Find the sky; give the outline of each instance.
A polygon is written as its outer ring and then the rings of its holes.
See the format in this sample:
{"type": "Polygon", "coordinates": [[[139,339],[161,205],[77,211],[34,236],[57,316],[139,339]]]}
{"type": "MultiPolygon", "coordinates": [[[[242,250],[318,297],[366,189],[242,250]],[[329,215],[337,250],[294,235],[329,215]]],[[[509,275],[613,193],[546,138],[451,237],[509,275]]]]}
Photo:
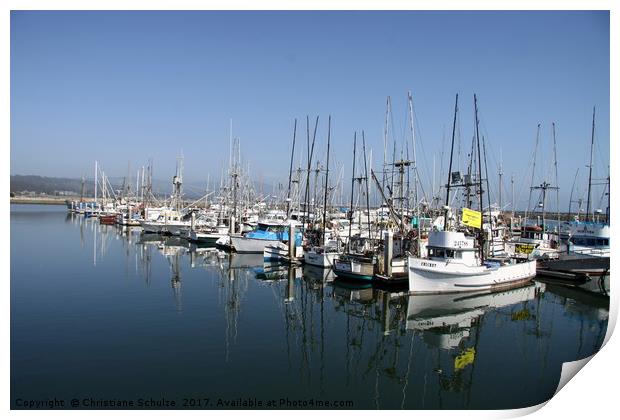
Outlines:
{"type": "MultiPolygon", "coordinates": [[[[139,11],[11,11],[10,37],[11,174],[69,177],[93,176],[95,159],[110,177],[122,177],[153,159],[155,178],[171,180],[178,156],[184,156],[185,182],[204,183],[218,179],[229,159],[230,121],[253,179],[272,184],[287,183],[294,121],[298,119],[296,162],[306,148],[306,116],[312,123],[319,116],[315,155],[324,163],[327,137],[327,118],[331,115],[331,172],[342,171],[345,185],[350,183],[354,131],[364,132],[367,151],[372,150],[373,169],[383,162],[386,99],[391,96],[390,142],[395,141],[399,152],[408,143],[412,154],[407,92],[412,92],[417,162],[424,190],[446,180],[455,96],[460,94],[456,150],[461,150],[461,169],[474,132],[474,93],[478,100],[480,131],[485,140],[490,179],[496,186],[500,162],[503,170],[503,203],[511,200],[510,178],[514,178],[516,201],[527,204],[538,123],[541,127],[533,183],[555,183],[552,128],[554,122],[561,207],[567,208],[576,173],[578,182],[573,197],[584,196],[589,162],[593,107],[597,106],[593,174],[596,179],[607,177],[609,169],[609,13],[605,11],[446,11],[293,12],[139,11]]],[[[592,195],[597,207],[602,192],[600,188],[592,195]]],[[[497,186],[493,187],[492,200],[497,203],[497,186]]]]}

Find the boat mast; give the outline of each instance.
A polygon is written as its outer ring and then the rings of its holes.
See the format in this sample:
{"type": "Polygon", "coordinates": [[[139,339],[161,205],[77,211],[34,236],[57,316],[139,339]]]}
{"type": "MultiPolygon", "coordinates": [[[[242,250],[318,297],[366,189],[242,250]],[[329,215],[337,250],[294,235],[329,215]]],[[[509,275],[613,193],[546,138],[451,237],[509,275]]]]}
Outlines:
{"type": "Polygon", "coordinates": [[[556,123],[552,122],[553,138],[554,161],[555,171],[555,185],[557,189],[556,192],[556,214],[557,224],[556,228],[559,236],[560,217],[559,202],[559,182],[558,175],[557,154],[556,141],[555,124],[556,123]]]}
{"type": "Polygon", "coordinates": [[[363,129],[362,132],[363,147],[364,161],[365,178],[366,186],[366,196],[367,216],[367,220],[369,235],[369,239],[373,240],[372,239],[372,233],[370,219],[369,196],[368,170],[365,145],[365,137],[363,129]]]}
{"type": "Polygon", "coordinates": [[[385,185],[387,174],[387,148],[388,144],[389,126],[390,102],[391,101],[390,96],[387,97],[386,110],[385,118],[384,139],[383,162],[383,170],[382,185],[382,189],[385,189],[385,185]]]}
{"type": "Polygon", "coordinates": [[[534,181],[536,162],[536,158],[538,147],[540,135],[540,122],[537,126],[537,130],[533,161],[532,170],[532,174],[530,186],[530,190],[528,199],[528,203],[527,207],[525,211],[525,219],[523,224],[527,226],[528,214],[531,204],[531,199],[532,193],[535,188],[534,186],[534,181]]]}
{"type": "Polygon", "coordinates": [[[353,197],[354,193],[355,175],[356,150],[356,132],[354,132],[354,142],[353,155],[352,174],[351,195],[350,199],[349,220],[349,231],[347,247],[348,247],[348,252],[352,251],[351,250],[351,235],[352,231],[353,213],[353,197]]]}
{"type": "Polygon", "coordinates": [[[502,206],[502,190],[503,186],[502,182],[503,170],[502,165],[503,161],[502,156],[502,151],[500,147],[500,162],[498,176],[499,174],[499,188],[498,201],[499,211],[501,212],[503,211],[502,206]]]}
{"type": "MultiPolygon", "coordinates": [[[[492,220],[491,199],[489,182],[488,169],[486,150],[486,146],[485,137],[482,137],[483,143],[483,151],[485,171],[486,182],[487,194],[488,207],[489,227],[490,231],[491,241],[493,236],[492,233],[493,225],[492,220]]],[[[481,229],[483,224],[481,221],[481,229]]],[[[494,254],[491,255],[494,256],[494,254]]]]}
{"type": "Polygon", "coordinates": [[[451,145],[450,161],[449,165],[448,176],[448,180],[446,186],[446,198],[444,210],[444,231],[447,230],[449,206],[450,189],[453,160],[454,145],[456,121],[458,109],[458,92],[456,95],[454,111],[453,125],[451,145]]]}
{"type": "MultiPolygon", "coordinates": [[[[94,206],[96,209],[97,205],[97,192],[98,172],[98,166],[97,168],[98,163],[99,162],[95,161],[95,174],[94,193],[94,200],[95,202],[94,206]]],[[[94,211],[94,208],[93,209],[94,211]]]]}
{"type": "Polygon", "coordinates": [[[288,187],[287,198],[287,218],[290,218],[291,191],[292,173],[294,156],[296,137],[296,132],[297,120],[295,117],[294,124],[294,131],[292,147],[290,164],[289,175],[288,187]]]}
{"type": "Polygon", "coordinates": [[[317,129],[319,117],[318,115],[316,118],[313,137],[312,143],[312,147],[310,147],[309,124],[309,119],[307,115],[307,147],[308,151],[307,174],[306,180],[305,201],[305,217],[302,226],[302,232],[305,232],[306,224],[306,218],[309,226],[309,208],[310,190],[309,192],[310,184],[310,179],[311,165],[312,161],[317,129]]]}
{"type": "Polygon", "coordinates": [[[80,202],[82,202],[84,201],[85,189],[85,179],[83,175],[81,178],[81,189],[80,198],[80,202]]]}
{"type": "Polygon", "coordinates": [[[593,149],[594,144],[595,122],[595,106],[593,109],[592,130],[591,139],[591,151],[590,156],[589,173],[588,186],[586,214],[586,222],[590,220],[591,193],[592,177],[592,171],[593,149]]]}
{"type": "Polygon", "coordinates": [[[577,178],[579,172],[579,168],[577,168],[570,194],[569,201],[569,205],[568,216],[570,221],[572,202],[573,204],[573,193],[575,186],[577,178]]]}
{"type": "Polygon", "coordinates": [[[331,124],[331,114],[328,117],[328,129],[327,152],[327,158],[325,180],[324,202],[323,213],[323,229],[322,238],[323,246],[325,245],[326,227],[327,202],[328,198],[329,180],[329,158],[330,146],[331,124]]]}
{"type": "MultiPolygon", "coordinates": [[[[410,118],[410,128],[412,137],[413,157],[414,186],[414,198],[416,210],[417,223],[418,233],[420,232],[420,215],[418,195],[417,184],[418,186],[418,173],[417,169],[416,146],[414,124],[413,103],[411,91],[408,91],[408,99],[410,118]]],[[[418,238],[419,240],[419,233],[418,238]]]]}
{"type": "MultiPolygon", "coordinates": [[[[480,150],[479,127],[477,100],[476,94],[474,94],[475,116],[475,123],[476,137],[478,161],[478,181],[479,187],[478,191],[480,211],[482,215],[483,209],[483,201],[482,196],[483,194],[482,185],[481,155],[480,150]]],[[[484,262],[484,233],[482,227],[482,220],[478,235],[479,237],[480,259],[482,265],[484,262]]]]}

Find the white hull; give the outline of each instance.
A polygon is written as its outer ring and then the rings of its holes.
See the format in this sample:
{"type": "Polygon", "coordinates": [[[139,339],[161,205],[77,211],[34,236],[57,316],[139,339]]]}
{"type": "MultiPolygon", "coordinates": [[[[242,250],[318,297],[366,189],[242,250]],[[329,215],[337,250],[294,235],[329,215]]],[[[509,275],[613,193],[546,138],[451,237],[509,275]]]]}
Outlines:
{"type": "Polygon", "coordinates": [[[164,228],[165,230],[164,231],[174,236],[180,236],[182,230],[187,229],[191,226],[190,222],[170,222],[165,224],[164,228]]]}
{"type": "Polygon", "coordinates": [[[165,232],[165,226],[163,223],[142,221],[140,224],[143,229],[145,233],[161,233],[165,232]]]}
{"type": "Polygon", "coordinates": [[[312,249],[311,251],[304,253],[304,262],[309,265],[326,268],[330,268],[334,265],[334,261],[340,254],[336,252],[328,252],[318,253],[312,249]]]}
{"type": "Polygon", "coordinates": [[[266,246],[276,246],[282,242],[276,240],[272,240],[249,238],[238,235],[230,235],[231,243],[237,253],[250,253],[263,254],[264,250],[266,246]]]}
{"type": "Polygon", "coordinates": [[[610,258],[610,247],[600,248],[587,247],[576,245],[571,245],[569,249],[571,254],[577,254],[586,256],[605,257],[610,258]]]}
{"type": "Polygon", "coordinates": [[[531,261],[515,264],[503,265],[498,267],[490,268],[483,266],[472,266],[409,257],[408,263],[409,291],[413,294],[442,293],[453,293],[489,290],[526,282],[536,276],[536,261],[531,261]]]}
{"type": "Polygon", "coordinates": [[[221,237],[229,236],[225,233],[207,233],[194,231],[190,231],[188,236],[189,240],[197,242],[214,243],[218,241],[221,237]]]}
{"type": "MultiPolygon", "coordinates": [[[[265,261],[290,261],[288,246],[287,244],[279,243],[278,245],[274,246],[269,245],[264,248],[263,255],[265,261]]],[[[296,258],[303,258],[303,247],[297,247],[296,252],[296,258]]]]}

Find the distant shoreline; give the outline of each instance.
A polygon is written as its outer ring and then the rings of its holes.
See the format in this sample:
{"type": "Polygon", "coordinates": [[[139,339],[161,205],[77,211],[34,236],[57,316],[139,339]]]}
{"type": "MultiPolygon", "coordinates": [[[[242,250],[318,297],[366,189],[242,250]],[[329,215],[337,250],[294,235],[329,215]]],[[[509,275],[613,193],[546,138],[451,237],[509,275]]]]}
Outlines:
{"type": "Polygon", "coordinates": [[[47,198],[37,197],[10,197],[10,204],[31,204],[54,205],[65,205],[66,198],[52,197],[47,198]]]}

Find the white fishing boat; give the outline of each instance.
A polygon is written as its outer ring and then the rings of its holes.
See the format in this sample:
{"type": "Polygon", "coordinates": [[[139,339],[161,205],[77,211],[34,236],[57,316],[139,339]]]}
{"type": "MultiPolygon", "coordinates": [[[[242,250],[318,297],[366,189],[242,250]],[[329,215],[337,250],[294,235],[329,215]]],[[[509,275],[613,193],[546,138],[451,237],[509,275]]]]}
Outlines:
{"type": "Polygon", "coordinates": [[[504,259],[497,259],[481,262],[480,250],[475,246],[474,238],[466,237],[463,232],[443,231],[434,231],[429,234],[427,249],[428,254],[427,258],[419,258],[409,257],[408,261],[409,275],[409,289],[412,294],[437,293],[449,293],[486,290],[490,290],[526,282],[533,278],[536,274],[536,261],[532,260],[519,263],[504,259]]]}
{"type": "Polygon", "coordinates": [[[338,250],[338,243],[336,239],[328,242],[322,247],[313,247],[304,253],[304,262],[309,265],[326,268],[334,265],[335,260],[339,257],[340,253],[338,250]]]}
{"type": "MultiPolygon", "coordinates": [[[[507,288],[527,282],[536,276],[536,260],[518,262],[514,259],[502,258],[485,258],[485,238],[482,213],[463,207],[460,223],[461,228],[450,226],[448,222],[455,220],[450,214],[449,200],[450,196],[450,186],[461,184],[460,179],[453,183],[451,156],[447,189],[443,230],[433,230],[428,235],[427,256],[423,258],[409,256],[408,261],[408,274],[409,290],[411,294],[455,293],[507,288]],[[477,242],[473,237],[464,235],[465,229],[477,232],[477,242]]],[[[479,137],[477,99],[474,95],[476,141],[478,148],[478,176],[474,178],[475,182],[466,182],[467,186],[477,186],[479,206],[481,212],[483,207],[482,163],[480,159],[480,141],[479,137]]],[[[455,126],[458,107],[458,94],[456,95],[453,131],[455,126]]],[[[454,145],[454,133],[451,144],[454,145]]]]}
{"type": "Polygon", "coordinates": [[[140,225],[146,233],[171,233],[176,231],[178,236],[180,232],[180,228],[189,226],[190,222],[186,222],[182,221],[182,215],[178,212],[174,210],[165,210],[160,213],[159,217],[155,220],[150,220],[148,219],[140,221],[140,225]]]}
{"type": "Polygon", "coordinates": [[[556,233],[545,230],[541,226],[536,225],[532,226],[525,226],[520,231],[520,236],[506,242],[505,249],[509,256],[521,259],[555,259],[559,258],[559,237],[556,233]]]}
{"type": "Polygon", "coordinates": [[[610,257],[610,225],[605,223],[595,222],[573,222],[570,227],[570,234],[567,246],[567,253],[603,257],[610,257]]]}
{"type": "Polygon", "coordinates": [[[229,232],[228,227],[223,225],[210,228],[200,228],[190,229],[185,232],[185,235],[180,235],[190,241],[200,243],[209,243],[214,244],[220,239],[228,236],[229,232]]]}

